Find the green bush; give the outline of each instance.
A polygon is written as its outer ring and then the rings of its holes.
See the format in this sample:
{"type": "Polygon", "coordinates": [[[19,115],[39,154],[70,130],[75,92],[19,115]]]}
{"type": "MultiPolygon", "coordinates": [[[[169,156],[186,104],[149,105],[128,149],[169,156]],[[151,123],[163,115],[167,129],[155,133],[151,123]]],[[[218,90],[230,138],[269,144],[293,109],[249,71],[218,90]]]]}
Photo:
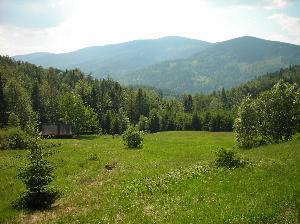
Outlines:
{"type": "Polygon", "coordinates": [[[18,128],[8,128],[6,129],[1,129],[0,132],[0,149],[24,149],[28,148],[29,138],[28,134],[25,133],[25,132],[18,128]]]}
{"type": "Polygon", "coordinates": [[[236,152],[230,149],[226,149],[222,148],[216,152],[216,156],[217,156],[215,163],[217,167],[235,168],[245,165],[245,161],[242,160],[236,153],[236,152]]]}
{"type": "Polygon", "coordinates": [[[141,148],[142,146],[143,141],[144,133],[143,131],[140,131],[135,127],[131,125],[130,125],[126,131],[124,133],[122,137],[123,137],[124,144],[129,148],[141,148]]]}

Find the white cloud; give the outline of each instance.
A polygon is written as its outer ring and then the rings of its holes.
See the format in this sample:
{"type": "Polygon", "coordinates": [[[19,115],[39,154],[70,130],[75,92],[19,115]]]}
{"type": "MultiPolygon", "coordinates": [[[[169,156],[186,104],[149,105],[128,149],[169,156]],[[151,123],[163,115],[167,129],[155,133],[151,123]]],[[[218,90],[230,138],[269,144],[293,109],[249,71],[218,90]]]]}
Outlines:
{"type": "MultiPolygon", "coordinates": [[[[280,40],[284,41],[285,40],[290,40],[287,42],[290,42],[296,44],[300,44],[300,18],[296,17],[293,17],[282,14],[275,14],[271,16],[270,15],[269,19],[276,23],[281,27],[282,33],[285,33],[284,38],[281,37],[280,40]]],[[[276,34],[272,35],[275,37],[278,36],[276,37],[284,36],[281,34],[276,34]]]]}
{"type": "Polygon", "coordinates": [[[291,5],[294,0],[264,0],[263,4],[265,9],[271,10],[276,9],[281,9],[286,7],[290,5],[291,5]]]}
{"type": "Polygon", "coordinates": [[[70,5],[70,0],[50,0],[52,1],[30,0],[23,1],[17,0],[0,0],[0,24],[13,25],[21,27],[34,28],[40,28],[53,27],[58,25],[64,20],[68,13],[68,9],[70,5]]]}
{"type": "MultiPolygon", "coordinates": [[[[57,53],[72,51],[85,47],[95,45],[102,45],[122,42],[137,39],[159,38],[165,36],[183,36],[213,42],[217,42],[230,39],[241,36],[250,35],[264,38],[273,35],[272,39],[281,35],[279,40],[283,40],[283,36],[295,43],[296,34],[292,33],[296,29],[294,25],[288,25],[290,32],[285,31],[283,26],[278,30],[270,32],[269,24],[282,22],[287,19],[274,16],[269,21],[265,10],[255,4],[249,5],[244,4],[224,6],[220,7],[213,5],[207,0],[154,0],[150,1],[144,0],[112,0],[108,1],[104,0],[54,0],[54,8],[60,5],[68,6],[66,10],[68,11],[61,22],[57,26],[51,27],[39,28],[21,27],[16,25],[0,24],[0,54],[7,54],[11,55],[45,51],[57,53]]],[[[296,21],[292,20],[289,24],[296,21]]]]}
{"type": "Polygon", "coordinates": [[[48,42],[50,40],[47,34],[46,30],[38,28],[27,28],[17,27],[13,25],[1,25],[0,28],[0,54],[10,54],[8,55],[18,54],[26,52],[34,52],[41,51],[41,45],[48,42]]]}
{"type": "Polygon", "coordinates": [[[177,0],[167,0],[163,1],[157,0],[148,1],[134,0],[121,1],[117,0],[103,1],[92,0],[82,1],[77,0],[73,2],[72,9],[70,14],[67,19],[58,26],[44,29],[27,29],[14,26],[0,26],[0,34],[2,38],[0,45],[0,49],[5,49],[5,51],[0,53],[19,54],[40,51],[61,52],[65,52],[89,46],[116,43],[137,39],[154,38],[173,35],[184,36],[202,40],[215,41],[219,41],[238,36],[238,32],[226,17],[227,11],[209,7],[206,1],[192,0],[183,1],[177,0]]]}

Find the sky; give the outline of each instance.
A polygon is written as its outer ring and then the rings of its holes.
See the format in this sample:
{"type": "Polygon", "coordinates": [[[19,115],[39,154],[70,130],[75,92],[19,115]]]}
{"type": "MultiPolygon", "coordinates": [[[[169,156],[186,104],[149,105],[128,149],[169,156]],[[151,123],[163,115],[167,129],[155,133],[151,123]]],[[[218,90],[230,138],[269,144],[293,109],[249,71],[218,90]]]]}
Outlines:
{"type": "Polygon", "coordinates": [[[60,53],[73,51],[84,47],[104,45],[124,42],[139,39],[154,39],[166,36],[181,36],[211,42],[218,42],[242,36],[253,36],[265,39],[286,42],[300,45],[300,0],[0,0],[0,54],[9,56],[39,52],[45,52],[60,53]]]}

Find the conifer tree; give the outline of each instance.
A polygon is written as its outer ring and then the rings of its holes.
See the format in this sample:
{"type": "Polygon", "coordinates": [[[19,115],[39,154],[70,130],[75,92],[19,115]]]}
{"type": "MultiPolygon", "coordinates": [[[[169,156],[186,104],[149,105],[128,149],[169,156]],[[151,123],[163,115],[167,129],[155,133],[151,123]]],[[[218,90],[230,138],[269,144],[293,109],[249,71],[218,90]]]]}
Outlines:
{"type": "Polygon", "coordinates": [[[2,127],[6,125],[7,121],[7,105],[6,100],[4,96],[4,85],[2,76],[0,73],[0,127],[2,127]]]}

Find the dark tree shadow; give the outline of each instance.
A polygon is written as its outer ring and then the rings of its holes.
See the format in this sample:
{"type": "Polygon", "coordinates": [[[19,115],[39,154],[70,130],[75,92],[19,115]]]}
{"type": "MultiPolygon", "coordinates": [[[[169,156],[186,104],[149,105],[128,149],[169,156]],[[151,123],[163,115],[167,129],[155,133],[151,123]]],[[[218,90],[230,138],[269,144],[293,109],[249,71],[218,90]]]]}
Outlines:
{"type": "Polygon", "coordinates": [[[26,192],[14,201],[13,200],[12,205],[15,209],[19,210],[23,209],[31,211],[41,210],[45,210],[51,208],[52,204],[60,197],[60,193],[58,191],[50,190],[46,190],[48,191],[38,192],[26,192]]]}

